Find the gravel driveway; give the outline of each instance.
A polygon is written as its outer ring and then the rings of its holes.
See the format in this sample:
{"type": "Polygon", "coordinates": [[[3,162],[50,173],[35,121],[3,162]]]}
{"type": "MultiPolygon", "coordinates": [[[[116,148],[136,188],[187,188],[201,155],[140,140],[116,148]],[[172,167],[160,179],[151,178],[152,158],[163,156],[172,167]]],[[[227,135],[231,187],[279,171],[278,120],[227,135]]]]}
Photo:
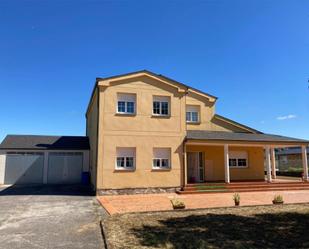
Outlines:
{"type": "Polygon", "coordinates": [[[0,248],[8,248],[12,249],[17,248],[30,249],[43,248],[104,248],[99,222],[103,215],[102,210],[97,203],[95,197],[91,195],[87,188],[74,186],[50,187],[30,187],[24,188],[18,187],[14,187],[5,188],[0,186],[0,248]]]}

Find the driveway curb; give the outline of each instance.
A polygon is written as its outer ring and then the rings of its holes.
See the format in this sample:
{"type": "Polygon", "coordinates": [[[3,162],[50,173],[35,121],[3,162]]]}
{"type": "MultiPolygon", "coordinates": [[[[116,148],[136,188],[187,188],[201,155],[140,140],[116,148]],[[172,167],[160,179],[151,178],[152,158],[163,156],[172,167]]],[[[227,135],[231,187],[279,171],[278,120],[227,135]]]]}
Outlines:
{"type": "Polygon", "coordinates": [[[102,221],[100,221],[100,224],[101,232],[104,244],[105,249],[109,249],[110,248],[107,241],[107,237],[105,232],[104,225],[102,221]]]}

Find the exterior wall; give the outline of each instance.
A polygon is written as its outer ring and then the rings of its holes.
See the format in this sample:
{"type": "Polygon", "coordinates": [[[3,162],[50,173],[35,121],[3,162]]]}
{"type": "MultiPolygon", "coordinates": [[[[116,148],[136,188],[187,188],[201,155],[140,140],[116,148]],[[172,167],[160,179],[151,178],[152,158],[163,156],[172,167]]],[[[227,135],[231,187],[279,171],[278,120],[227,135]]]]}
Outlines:
{"type": "Polygon", "coordinates": [[[83,151],[83,172],[89,172],[90,168],[90,164],[89,151],[83,151]]]}
{"type": "Polygon", "coordinates": [[[100,94],[100,102],[99,137],[97,189],[147,188],[156,187],[177,187],[181,185],[181,168],[183,164],[182,153],[182,143],[185,136],[185,99],[183,93],[179,93],[177,89],[155,80],[148,77],[138,77],[133,80],[128,81],[124,80],[119,82],[108,87],[101,87],[100,94]],[[136,147],[136,167],[134,171],[115,171],[116,147],[136,147]],[[152,149],[155,147],[166,147],[171,148],[171,170],[165,171],[152,170],[152,149]],[[131,93],[136,94],[136,114],[133,116],[116,114],[117,100],[117,93],[131,93]],[[170,96],[170,117],[156,117],[152,116],[152,99],[154,95],[157,96],[170,96]]]}
{"type": "Polygon", "coordinates": [[[235,132],[249,132],[246,130],[241,128],[224,121],[217,118],[213,117],[211,121],[211,128],[210,130],[214,131],[218,131],[235,132]]]}
{"type": "MultiPolygon", "coordinates": [[[[229,151],[247,151],[248,155],[248,167],[240,169],[238,168],[230,168],[230,176],[231,180],[264,180],[264,153],[262,147],[234,147],[229,146],[229,151]]],[[[204,152],[205,156],[205,181],[223,181],[225,176],[224,169],[224,150],[223,146],[187,146],[187,152],[204,152]]]]}
{"type": "Polygon", "coordinates": [[[187,130],[212,130],[212,124],[211,120],[214,114],[214,108],[215,110],[214,104],[213,102],[209,102],[206,98],[191,92],[189,92],[186,97],[186,105],[191,105],[198,106],[200,107],[199,120],[200,122],[196,124],[191,124],[187,123],[186,128],[187,126],[187,130]]]}
{"type": "MultiPolygon", "coordinates": [[[[216,118],[214,115],[215,111],[215,102],[208,101],[207,97],[191,91],[187,92],[184,90],[162,82],[146,75],[135,75],[137,76],[113,78],[112,83],[108,80],[100,82],[94,95],[87,114],[87,135],[89,136],[91,149],[90,154],[90,165],[92,173],[92,181],[98,192],[107,192],[111,190],[128,189],[149,188],[172,188],[182,186],[184,177],[183,162],[183,142],[186,135],[186,130],[205,130],[239,132],[247,132],[247,130],[216,118]],[[116,147],[136,147],[136,153],[135,171],[116,170],[116,147]],[[162,147],[171,148],[171,170],[152,170],[152,152],[154,147],[162,147]],[[117,97],[118,93],[132,94],[136,95],[135,115],[125,115],[117,114],[117,97]],[[170,117],[157,117],[152,115],[152,103],[153,96],[168,96],[170,100],[170,117]],[[186,105],[197,105],[200,109],[200,124],[186,124],[186,105]],[[97,174],[93,173],[97,167],[97,174]]],[[[231,179],[264,179],[263,162],[263,150],[249,148],[249,169],[231,169],[231,179]]],[[[204,147],[207,163],[214,165],[212,172],[207,173],[208,180],[224,180],[223,146],[221,147],[204,147]]],[[[206,167],[209,172],[212,167],[206,167]]]]}
{"type": "Polygon", "coordinates": [[[215,112],[215,102],[211,102],[206,98],[199,95],[195,93],[189,92],[186,97],[186,105],[190,105],[199,106],[200,108],[200,115],[199,119],[200,122],[195,124],[189,123],[187,123],[186,128],[187,126],[187,130],[205,130],[216,131],[239,132],[247,132],[247,130],[241,128],[219,119],[214,116],[215,112]]]}
{"type": "Polygon", "coordinates": [[[181,184],[181,179],[182,155],[183,149],[181,145],[182,143],[182,138],[175,136],[164,136],[166,137],[158,136],[120,136],[122,137],[107,135],[103,138],[110,140],[105,144],[103,153],[110,156],[104,157],[103,180],[99,183],[98,181],[98,188],[107,189],[138,188],[161,187],[179,187],[181,184]],[[136,166],[135,170],[131,171],[115,170],[116,147],[136,147],[136,166]],[[153,147],[171,147],[171,170],[152,170],[153,147]]]}
{"type": "Polygon", "coordinates": [[[98,91],[96,90],[94,94],[92,102],[90,105],[88,112],[86,116],[87,120],[87,126],[86,135],[88,136],[90,145],[89,162],[89,169],[91,178],[91,182],[94,187],[96,185],[97,163],[97,153],[98,131],[98,91]]]}
{"type": "Polygon", "coordinates": [[[0,151],[0,184],[4,184],[5,172],[5,168],[6,160],[5,151],[0,151]]]}

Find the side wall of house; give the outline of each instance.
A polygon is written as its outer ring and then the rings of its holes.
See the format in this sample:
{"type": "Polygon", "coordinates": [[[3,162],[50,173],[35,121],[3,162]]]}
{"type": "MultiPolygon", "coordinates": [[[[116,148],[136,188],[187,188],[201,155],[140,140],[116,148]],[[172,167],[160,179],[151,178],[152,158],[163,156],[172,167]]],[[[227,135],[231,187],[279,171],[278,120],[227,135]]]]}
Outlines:
{"type": "Polygon", "coordinates": [[[91,178],[91,183],[94,187],[96,186],[97,168],[97,153],[98,131],[98,90],[95,90],[95,92],[86,117],[87,119],[87,127],[86,134],[89,138],[90,147],[89,162],[90,166],[89,167],[91,178]]]}
{"type": "Polygon", "coordinates": [[[99,141],[99,153],[97,189],[149,188],[160,188],[179,187],[182,179],[181,172],[183,165],[183,150],[182,145],[186,133],[185,122],[185,102],[184,93],[179,93],[175,87],[169,86],[163,83],[148,77],[138,77],[133,79],[114,82],[112,86],[105,87],[101,87],[100,96],[100,129],[99,133],[102,142],[99,141]],[[130,171],[125,170],[116,170],[116,153],[117,147],[124,148],[128,147],[135,148],[136,152],[136,156],[135,169],[130,171]],[[117,114],[117,97],[118,93],[135,94],[136,98],[136,115],[125,115],[117,114]],[[152,168],[153,154],[153,148],[170,148],[171,152],[171,170],[155,170],[152,168]],[[167,96],[170,100],[170,117],[157,117],[152,115],[152,110],[153,96],[167,96]]]}
{"type": "MultiPolygon", "coordinates": [[[[264,153],[262,147],[233,147],[235,146],[229,148],[229,151],[246,151],[248,155],[248,168],[230,168],[230,176],[231,180],[264,180],[264,153]]],[[[187,146],[187,152],[204,152],[205,158],[205,181],[221,181],[225,179],[224,162],[224,150],[223,146],[187,146]]]]}

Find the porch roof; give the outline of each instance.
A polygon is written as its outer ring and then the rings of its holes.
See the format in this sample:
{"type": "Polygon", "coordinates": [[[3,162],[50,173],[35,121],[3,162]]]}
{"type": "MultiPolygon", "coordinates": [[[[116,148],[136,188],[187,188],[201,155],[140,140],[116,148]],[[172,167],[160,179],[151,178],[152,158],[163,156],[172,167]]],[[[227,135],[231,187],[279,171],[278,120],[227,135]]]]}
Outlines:
{"type": "Polygon", "coordinates": [[[269,143],[278,143],[282,144],[283,143],[299,145],[302,144],[309,144],[309,140],[305,140],[296,138],[282,136],[278,135],[269,134],[261,133],[263,134],[249,133],[240,133],[232,132],[218,131],[196,130],[188,130],[186,138],[188,140],[197,140],[216,141],[220,142],[224,141],[241,142],[249,142],[260,143],[264,142],[269,143]]]}

